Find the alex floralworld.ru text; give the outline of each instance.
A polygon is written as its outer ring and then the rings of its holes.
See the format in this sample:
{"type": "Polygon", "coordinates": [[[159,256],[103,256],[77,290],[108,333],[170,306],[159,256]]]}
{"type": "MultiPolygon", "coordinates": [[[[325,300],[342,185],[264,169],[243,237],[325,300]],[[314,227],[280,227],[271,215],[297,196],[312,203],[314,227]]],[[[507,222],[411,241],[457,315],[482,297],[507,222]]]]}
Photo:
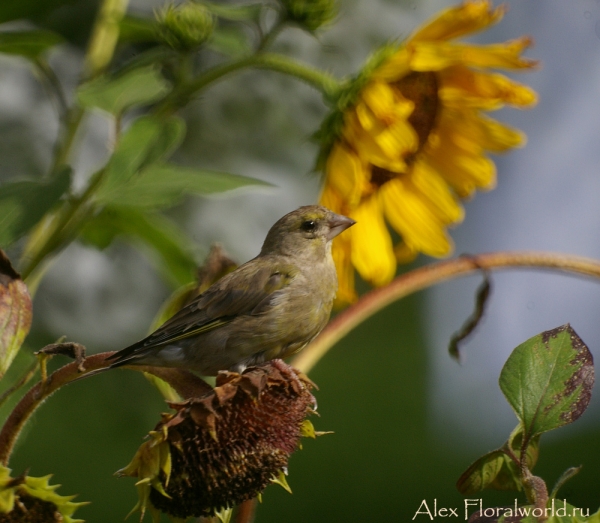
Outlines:
{"type": "Polygon", "coordinates": [[[515,499],[513,506],[507,507],[492,507],[484,508],[482,499],[465,499],[462,507],[445,507],[438,504],[437,499],[428,501],[424,499],[413,516],[412,520],[433,520],[439,518],[463,518],[466,522],[472,512],[479,512],[482,516],[489,517],[498,517],[502,516],[511,517],[517,516],[524,517],[528,516],[539,517],[570,517],[578,515],[585,517],[589,517],[589,508],[587,509],[567,506],[566,500],[558,501],[552,498],[550,506],[543,508],[537,508],[530,506],[518,506],[518,501],[515,499]]]}

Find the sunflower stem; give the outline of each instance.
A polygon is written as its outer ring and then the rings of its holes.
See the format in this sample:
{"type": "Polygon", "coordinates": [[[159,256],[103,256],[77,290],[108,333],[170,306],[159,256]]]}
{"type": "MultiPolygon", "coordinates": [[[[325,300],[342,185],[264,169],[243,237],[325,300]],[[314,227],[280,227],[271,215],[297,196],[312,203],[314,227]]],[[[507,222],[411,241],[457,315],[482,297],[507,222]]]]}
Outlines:
{"type": "Polygon", "coordinates": [[[159,107],[158,112],[170,111],[175,108],[185,105],[191,98],[216,81],[232,73],[251,67],[255,68],[275,71],[292,76],[307,83],[318,90],[328,99],[334,98],[340,88],[340,82],[334,77],[326,72],[295,61],[283,55],[275,53],[260,52],[238,60],[215,66],[184,85],[175,90],[171,96],[167,98],[166,104],[159,107]]]}
{"type": "Polygon", "coordinates": [[[257,503],[257,499],[255,498],[246,501],[240,504],[237,508],[235,519],[235,523],[253,523],[255,516],[256,509],[257,503]]]}
{"type": "Polygon", "coordinates": [[[363,296],[353,305],[337,316],[321,333],[315,341],[293,359],[292,366],[305,373],[309,372],[334,345],[360,324],[388,305],[411,294],[448,280],[484,270],[497,270],[511,268],[553,269],[558,271],[600,278],[600,261],[566,254],[524,251],[526,252],[504,252],[490,253],[454,259],[432,264],[413,270],[398,277],[387,286],[373,290],[363,296]]]}

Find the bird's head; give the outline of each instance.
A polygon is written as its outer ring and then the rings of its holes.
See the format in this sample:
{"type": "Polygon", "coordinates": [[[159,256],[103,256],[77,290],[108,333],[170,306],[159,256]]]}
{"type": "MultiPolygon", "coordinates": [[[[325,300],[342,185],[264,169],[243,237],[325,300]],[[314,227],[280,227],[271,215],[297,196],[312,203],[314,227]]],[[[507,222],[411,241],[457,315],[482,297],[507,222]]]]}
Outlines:
{"type": "Polygon", "coordinates": [[[292,255],[309,254],[313,252],[322,252],[337,235],[356,223],[355,221],[345,216],[337,214],[324,207],[315,205],[301,207],[285,215],[274,224],[269,231],[262,247],[261,254],[277,254],[292,255]]]}

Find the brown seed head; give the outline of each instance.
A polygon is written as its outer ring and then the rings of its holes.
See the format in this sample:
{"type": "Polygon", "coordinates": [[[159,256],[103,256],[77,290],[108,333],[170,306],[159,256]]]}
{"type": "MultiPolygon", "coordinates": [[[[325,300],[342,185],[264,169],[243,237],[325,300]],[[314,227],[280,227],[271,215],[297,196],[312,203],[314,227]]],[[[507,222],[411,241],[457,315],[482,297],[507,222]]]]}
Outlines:
{"type": "Polygon", "coordinates": [[[223,372],[218,376],[216,387],[203,397],[172,404],[176,414],[165,415],[154,431],[153,448],[163,447],[151,461],[157,464],[155,478],[139,475],[145,467],[139,463],[140,452],[122,473],[135,476],[151,485],[149,500],[156,509],[176,517],[207,516],[255,497],[285,470],[291,453],[297,449],[300,437],[311,433],[304,418],[313,411],[314,399],[310,391],[313,385],[307,378],[279,360],[249,369],[242,374],[223,372]],[[161,443],[157,445],[157,434],[163,435],[161,443]],[[163,457],[167,447],[169,458],[163,457]]]}

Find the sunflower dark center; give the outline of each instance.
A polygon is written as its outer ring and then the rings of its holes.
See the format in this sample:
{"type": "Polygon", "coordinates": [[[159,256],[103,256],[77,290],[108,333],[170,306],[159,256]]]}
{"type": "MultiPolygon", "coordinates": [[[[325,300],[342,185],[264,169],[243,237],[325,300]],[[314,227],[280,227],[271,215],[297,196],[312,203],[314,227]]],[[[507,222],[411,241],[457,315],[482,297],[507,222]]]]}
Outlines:
{"type": "MultiPolygon", "coordinates": [[[[434,127],[439,108],[438,83],[435,73],[431,72],[412,72],[392,84],[407,99],[414,102],[415,108],[407,120],[417,133],[419,144],[417,150],[404,159],[409,166],[427,142],[429,135],[434,127]]],[[[378,188],[398,176],[398,173],[391,172],[381,167],[373,166],[371,173],[371,183],[378,188]]]]}
{"type": "Polygon", "coordinates": [[[371,183],[378,188],[397,176],[397,173],[394,173],[386,169],[376,166],[372,166],[371,175],[371,183]]]}
{"type": "Polygon", "coordinates": [[[392,84],[392,85],[398,89],[405,98],[414,102],[415,106],[414,110],[408,119],[408,121],[415,130],[419,139],[419,148],[423,147],[427,141],[429,135],[434,126],[439,106],[438,89],[438,82],[434,72],[412,72],[392,84]]]}

